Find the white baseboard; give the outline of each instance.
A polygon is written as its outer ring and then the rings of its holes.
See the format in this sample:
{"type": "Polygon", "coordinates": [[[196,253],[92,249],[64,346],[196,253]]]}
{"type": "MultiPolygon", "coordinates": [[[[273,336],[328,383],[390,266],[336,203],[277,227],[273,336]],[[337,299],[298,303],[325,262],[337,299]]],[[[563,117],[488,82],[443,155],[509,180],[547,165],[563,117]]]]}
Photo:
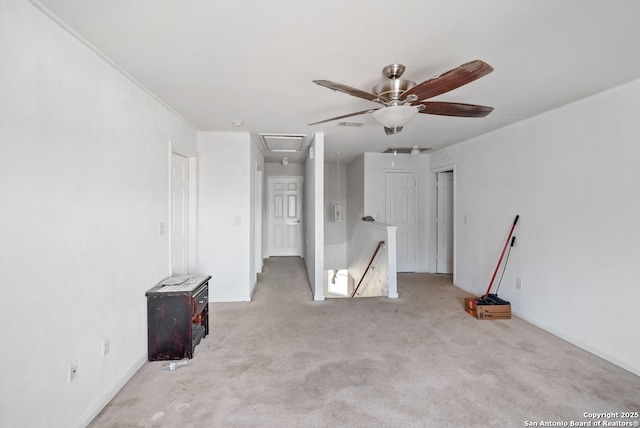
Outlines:
{"type": "MultiPolygon", "coordinates": [[[[640,376],[640,368],[611,354],[606,351],[592,345],[576,339],[562,333],[551,327],[539,323],[512,309],[512,314],[535,326],[556,336],[582,349],[616,365],[636,375],[640,376]]],[[[454,286],[474,295],[475,292],[454,284],[454,286]]]]}
{"type": "Polygon", "coordinates": [[[249,295],[246,295],[242,296],[209,296],[209,302],[212,303],[221,303],[242,302],[247,302],[251,301],[251,296],[249,295]]]}
{"type": "Polygon", "coordinates": [[[147,360],[147,353],[145,352],[105,394],[76,425],[77,428],[86,428],[93,420],[107,405],[125,385],[137,372],[144,365],[147,360]]]}
{"type": "Polygon", "coordinates": [[[582,349],[616,365],[636,375],[640,376],[640,367],[636,367],[631,364],[616,357],[603,350],[583,341],[579,341],[560,332],[550,327],[542,325],[524,316],[516,311],[512,311],[512,313],[525,321],[562,339],[582,349]]]}

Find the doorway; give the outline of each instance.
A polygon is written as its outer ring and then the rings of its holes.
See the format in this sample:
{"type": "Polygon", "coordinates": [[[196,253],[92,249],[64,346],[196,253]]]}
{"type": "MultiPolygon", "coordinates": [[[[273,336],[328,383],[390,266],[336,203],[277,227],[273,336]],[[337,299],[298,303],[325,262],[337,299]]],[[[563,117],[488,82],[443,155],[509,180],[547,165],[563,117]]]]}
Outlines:
{"type": "Polygon", "coordinates": [[[303,176],[268,176],[268,240],[269,256],[303,256],[303,214],[302,210],[303,204],[303,176]]]}
{"type": "Polygon", "coordinates": [[[454,176],[453,171],[444,171],[435,173],[436,197],[436,215],[435,219],[436,237],[436,273],[453,274],[454,242],[454,176]]]}
{"type": "Polygon", "coordinates": [[[170,222],[171,238],[171,270],[173,275],[185,275],[189,273],[189,236],[188,232],[189,196],[189,177],[188,158],[174,153],[172,153],[171,166],[171,210],[170,214],[171,218],[170,222]]]}
{"type": "Polygon", "coordinates": [[[255,185],[255,269],[256,273],[261,273],[263,266],[262,232],[263,224],[263,170],[258,170],[258,166],[256,164],[255,185]]]}
{"type": "Polygon", "coordinates": [[[169,175],[170,180],[169,189],[169,227],[170,269],[171,275],[185,275],[192,274],[197,272],[196,236],[197,232],[196,228],[197,180],[197,153],[170,142],[169,175]]]}

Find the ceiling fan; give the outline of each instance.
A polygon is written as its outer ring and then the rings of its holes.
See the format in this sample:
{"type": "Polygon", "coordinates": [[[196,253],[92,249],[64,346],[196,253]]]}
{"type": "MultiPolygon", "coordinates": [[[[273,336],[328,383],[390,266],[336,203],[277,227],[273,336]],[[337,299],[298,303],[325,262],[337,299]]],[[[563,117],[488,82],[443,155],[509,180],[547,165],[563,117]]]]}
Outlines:
{"type": "Polygon", "coordinates": [[[474,60],[416,85],[415,82],[400,78],[405,70],[405,66],[400,64],[392,64],[383,68],[382,72],[389,80],[374,86],[371,93],[338,83],[327,80],[313,80],[314,83],[327,88],[381,104],[385,107],[373,108],[312,123],[309,126],[367,113],[371,113],[378,122],[383,125],[387,135],[400,133],[404,125],[418,113],[463,117],[484,117],[493,111],[493,107],[453,102],[437,102],[423,101],[462,86],[488,74],[494,70],[491,66],[480,60],[474,60]]]}

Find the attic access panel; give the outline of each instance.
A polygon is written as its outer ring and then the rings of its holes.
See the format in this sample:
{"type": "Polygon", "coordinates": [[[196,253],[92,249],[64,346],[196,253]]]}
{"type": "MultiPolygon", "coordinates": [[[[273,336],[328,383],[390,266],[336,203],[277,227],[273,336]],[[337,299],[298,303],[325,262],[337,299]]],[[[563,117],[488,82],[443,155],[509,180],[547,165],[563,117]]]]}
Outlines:
{"type": "Polygon", "coordinates": [[[259,134],[266,152],[283,153],[298,153],[302,151],[304,146],[304,142],[307,135],[305,134],[268,134],[263,133],[259,134]]]}

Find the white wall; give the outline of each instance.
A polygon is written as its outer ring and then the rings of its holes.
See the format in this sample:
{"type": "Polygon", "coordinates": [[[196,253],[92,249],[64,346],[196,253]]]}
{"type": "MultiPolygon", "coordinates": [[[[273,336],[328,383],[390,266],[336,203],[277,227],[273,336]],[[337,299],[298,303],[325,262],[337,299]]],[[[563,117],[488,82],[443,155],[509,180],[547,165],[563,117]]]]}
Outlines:
{"type": "Polygon", "coordinates": [[[348,266],[349,275],[353,278],[355,297],[386,296],[397,299],[397,271],[396,240],[397,226],[389,225],[378,222],[360,220],[356,224],[350,242],[348,266]],[[385,244],[378,248],[380,241],[385,244]]]}
{"type": "Polygon", "coordinates": [[[304,163],[289,163],[286,167],[279,163],[269,162],[265,162],[265,176],[304,176],[305,168],[304,163]]]}
{"type": "Polygon", "coordinates": [[[258,193],[264,192],[264,175],[262,172],[264,169],[264,157],[255,140],[251,137],[250,142],[250,188],[248,196],[250,200],[249,239],[250,265],[249,279],[250,283],[250,295],[252,296],[257,284],[257,274],[262,271],[262,259],[256,259],[262,256],[262,252],[257,252],[257,247],[262,246],[262,237],[258,235],[262,232],[261,222],[263,218],[260,213],[264,206],[264,197],[259,197],[258,193]],[[262,179],[260,185],[257,181],[262,179]]]}
{"type": "Polygon", "coordinates": [[[416,177],[417,195],[416,200],[417,222],[416,257],[416,272],[429,272],[429,235],[430,231],[432,194],[431,185],[431,176],[429,172],[429,154],[423,154],[414,157],[408,154],[400,154],[364,153],[364,215],[373,217],[376,221],[386,223],[386,192],[380,190],[386,188],[386,172],[414,172],[416,177]]]}
{"type": "Polygon", "coordinates": [[[456,164],[456,285],[476,294],[485,292],[516,213],[521,216],[515,231],[516,240],[499,293],[512,303],[513,311],[528,320],[635,373],[640,375],[640,343],[637,338],[640,265],[640,225],[638,221],[640,178],[637,162],[640,157],[640,124],[637,115],[640,110],[640,79],[616,88],[432,154],[431,167],[456,164]],[[516,277],[524,281],[522,290],[515,289],[516,277]]]}
{"type": "Polygon", "coordinates": [[[305,162],[305,204],[304,208],[305,218],[305,264],[314,300],[324,300],[324,214],[323,209],[324,191],[323,187],[324,179],[324,133],[316,133],[312,142],[310,151],[314,156],[309,155],[305,162]]]}
{"type": "Polygon", "coordinates": [[[169,140],[195,151],[197,132],[27,1],[7,0],[0,2],[0,190],[2,201],[0,216],[0,311],[2,318],[0,341],[3,345],[0,369],[0,425],[10,427],[69,427],[86,425],[147,359],[146,291],[169,274],[169,235],[158,235],[159,222],[169,222],[169,140]],[[73,361],[78,361],[78,377],[72,384],[68,383],[68,366],[73,361]],[[101,340],[110,337],[110,354],[101,357],[101,340]]]}
{"type": "Polygon", "coordinates": [[[212,275],[209,291],[210,301],[250,301],[256,278],[255,257],[255,216],[255,181],[256,163],[261,167],[262,157],[248,133],[232,132],[199,132],[198,137],[198,146],[200,166],[199,201],[199,248],[198,252],[200,272],[212,275]]]}
{"type": "Polygon", "coordinates": [[[364,172],[365,168],[364,161],[364,153],[350,162],[347,167],[347,202],[349,209],[346,214],[347,230],[346,228],[347,242],[351,241],[354,228],[364,215],[364,172]]]}
{"type": "Polygon", "coordinates": [[[348,212],[347,195],[347,165],[343,163],[324,164],[324,239],[325,243],[324,252],[325,264],[326,268],[334,270],[347,268],[347,249],[346,244],[347,238],[346,234],[347,228],[347,223],[346,216],[348,212]],[[338,201],[342,203],[343,219],[340,223],[335,221],[335,206],[338,201]]]}

